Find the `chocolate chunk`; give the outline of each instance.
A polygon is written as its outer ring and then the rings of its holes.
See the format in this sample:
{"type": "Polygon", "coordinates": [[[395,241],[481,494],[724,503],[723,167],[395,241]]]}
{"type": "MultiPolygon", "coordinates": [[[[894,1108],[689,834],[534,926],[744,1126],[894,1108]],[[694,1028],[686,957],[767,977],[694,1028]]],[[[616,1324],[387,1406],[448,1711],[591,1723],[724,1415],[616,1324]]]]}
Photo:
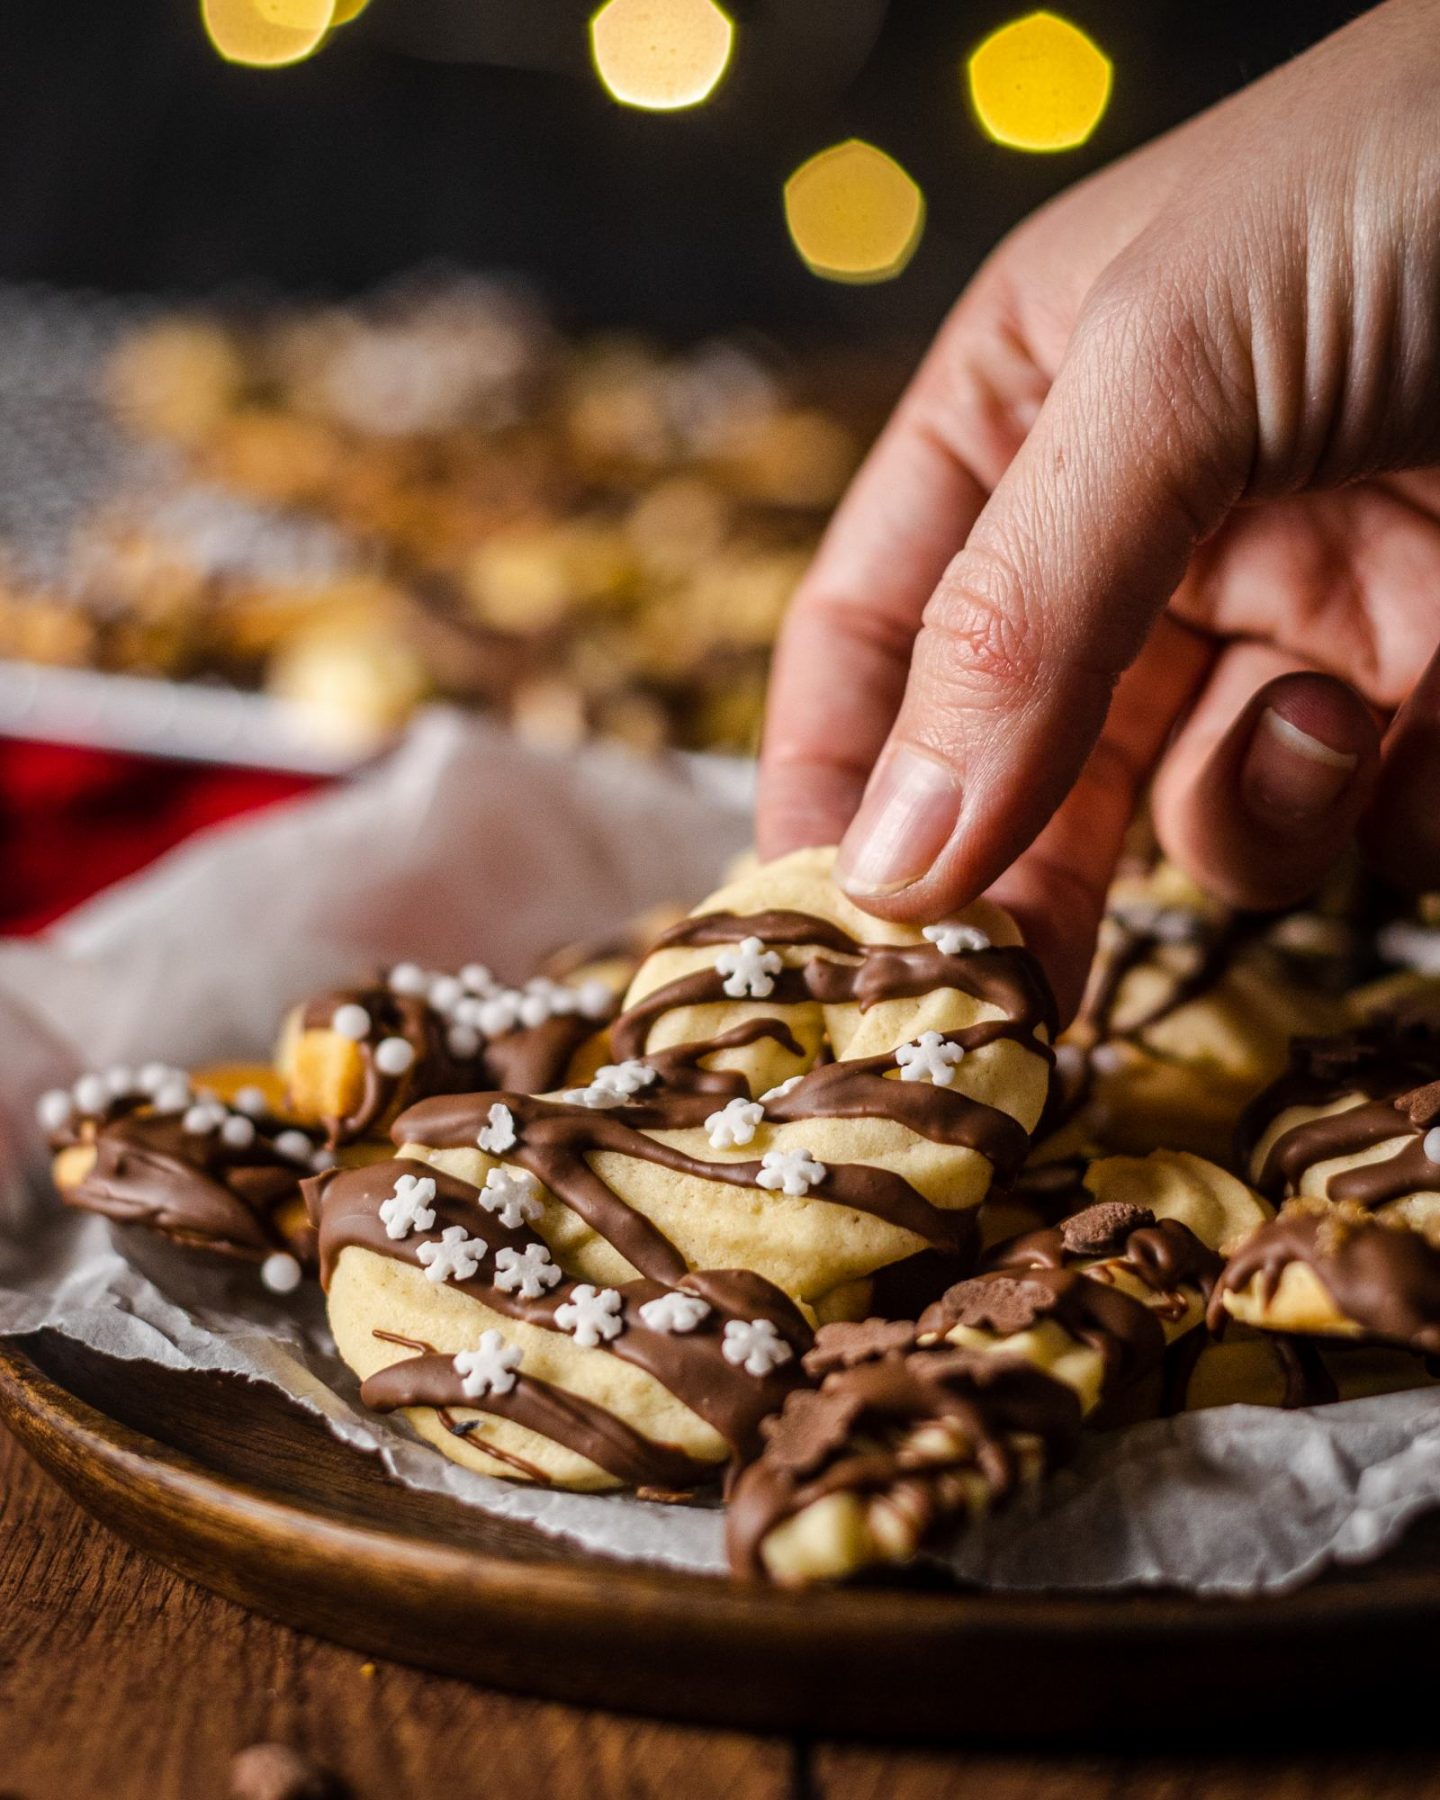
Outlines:
{"type": "Polygon", "coordinates": [[[1440,1119],[1440,1080],[1411,1090],[1396,1097],[1393,1104],[1397,1110],[1405,1114],[1416,1127],[1427,1128],[1440,1119]]]}
{"type": "Polygon", "coordinates": [[[232,1760],[230,1774],[230,1800],[340,1800],[342,1790],[328,1773],[298,1751],[278,1743],[259,1743],[240,1751],[232,1760]]]}
{"type": "Polygon", "coordinates": [[[1132,1231],[1155,1225],[1155,1215],[1149,1210],[1125,1201],[1110,1201],[1093,1205],[1065,1220],[1060,1227],[1062,1248],[1068,1254],[1078,1256],[1099,1256],[1122,1252],[1132,1231]]]}
{"type": "Polygon", "coordinates": [[[811,1375],[822,1376],[838,1369],[847,1369],[890,1353],[909,1349],[915,1341],[916,1326],[908,1321],[872,1318],[859,1322],[838,1322],[822,1326],[817,1333],[814,1345],[803,1357],[803,1366],[811,1375]]]}
{"type": "Polygon", "coordinates": [[[840,1388],[827,1391],[798,1390],[789,1396],[782,1411],[762,1422],[761,1431],[766,1440],[764,1459],[771,1467],[800,1478],[814,1471],[832,1451],[843,1444],[863,1404],[860,1395],[840,1388]]]}
{"type": "Polygon", "coordinates": [[[987,1329],[1006,1337],[1027,1329],[1057,1306],[1057,1292],[1044,1282],[997,1273],[972,1278],[952,1286],[926,1317],[926,1327],[944,1330],[956,1325],[987,1329]]]}

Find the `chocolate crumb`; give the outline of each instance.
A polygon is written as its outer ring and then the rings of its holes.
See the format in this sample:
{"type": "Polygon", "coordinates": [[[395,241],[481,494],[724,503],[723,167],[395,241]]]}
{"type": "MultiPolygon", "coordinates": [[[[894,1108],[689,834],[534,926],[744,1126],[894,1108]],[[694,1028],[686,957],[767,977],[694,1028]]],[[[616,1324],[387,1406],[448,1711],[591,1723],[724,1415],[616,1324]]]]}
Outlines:
{"type": "Polygon", "coordinates": [[[1053,1288],[1041,1281],[1002,1274],[977,1276],[952,1286],[922,1322],[929,1329],[946,1330],[956,1325],[987,1329],[1005,1337],[1023,1331],[1054,1309],[1058,1299],[1053,1288]]]}
{"type": "Polygon", "coordinates": [[[822,1326],[817,1332],[814,1345],[803,1357],[803,1366],[810,1375],[822,1376],[838,1369],[847,1369],[890,1353],[907,1350],[914,1344],[917,1327],[909,1321],[872,1318],[857,1322],[836,1322],[822,1326]]]}
{"type": "Polygon", "coordinates": [[[1411,1090],[1396,1097],[1393,1103],[1396,1109],[1406,1115],[1414,1126],[1427,1128],[1440,1118],[1440,1080],[1411,1090]]]}
{"type": "Polygon", "coordinates": [[[843,1444],[862,1404],[859,1396],[843,1389],[817,1392],[803,1389],[789,1395],[782,1412],[763,1421],[761,1431],[767,1442],[763,1460],[783,1472],[802,1477],[814,1471],[832,1450],[843,1444]]]}
{"type": "Polygon", "coordinates": [[[1106,1255],[1122,1251],[1131,1232],[1155,1225],[1154,1212],[1125,1201],[1108,1201],[1091,1206],[1064,1221],[1061,1227],[1061,1245],[1066,1253],[1077,1256],[1106,1255]]]}
{"type": "Polygon", "coordinates": [[[342,1800],[342,1790],[329,1773],[301,1753],[288,1746],[276,1743],[257,1743],[239,1752],[232,1759],[230,1774],[230,1800],[342,1800]]]}

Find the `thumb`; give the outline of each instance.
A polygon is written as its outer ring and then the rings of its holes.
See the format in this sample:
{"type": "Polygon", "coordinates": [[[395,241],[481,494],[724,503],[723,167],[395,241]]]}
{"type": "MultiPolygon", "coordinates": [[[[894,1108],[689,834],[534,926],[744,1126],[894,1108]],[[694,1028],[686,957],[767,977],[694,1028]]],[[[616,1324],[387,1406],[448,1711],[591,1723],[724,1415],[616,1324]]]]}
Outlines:
{"type": "Polygon", "coordinates": [[[1118,675],[1131,663],[1183,574],[1195,543],[1218,525],[1245,485],[1255,436],[1253,386],[1242,335],[1214,304],[1214,281],[1181,282],[1174,269],[1117,273],[1114,265],[1090,296],[1038,419],[926,606],[901,709],[842,846],[839,873],[846,888],[872,910],[899,918],[937,918],[980,893],[1030,844],[1073,785],[1099,737],[1118,675]]]}

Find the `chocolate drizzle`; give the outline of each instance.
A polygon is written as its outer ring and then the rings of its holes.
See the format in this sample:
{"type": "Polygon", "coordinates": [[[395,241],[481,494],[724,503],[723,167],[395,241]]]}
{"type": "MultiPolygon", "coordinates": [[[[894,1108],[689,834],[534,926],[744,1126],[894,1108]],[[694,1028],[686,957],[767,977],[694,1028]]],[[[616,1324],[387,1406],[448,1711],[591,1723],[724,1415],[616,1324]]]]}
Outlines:
{"type": "Polygon", "coordinates": [[[1103,1256],[1108,1261],[1086,1271],[1094,1279],[1105,1280],[1111,1262],[1155,1293],[1175,1296],[1184,1314],[1184,1288],[1195,1288],[1207,1300],[1223,1267],[1223,1259],[1179,1219],[1157,1219],[1149,1211],[1122,1201],[1096,1204],[1059,1225],[1020,1236],[994,1248],[984,1259],[987,1269],[1065,1269],[1080,1260],[1103,1256]]]}
{"type": "MultiPolygon", "coordinates": [[[[675,1447],[650,1441],[613,1412],[584,1397],[521,1373],[509,1393],[473,1398],[466,1395],[450,1356],[424,1354],[403,1359],[371,1375],[361,1386],[362,1402],[378,1411],[427,1406],[448,1416],[454,1408],[502,1417],[577,1452],[627,1486],[682,1491],[710,1478],[712,1469],[675,1447]]],[[[456,1436],[473,1439],[486,1454],[497,1454],[473,1420],[460,1422],[446,1416],[447,1428],[456,1436]]],[[[535,1465],[522,1464],[521,1471],[541,1485],[550,1485],[535,1465]]],[[[518,1460],[504,1453],[496,1459],[514,1466],[518,1460]]]]}
{"type": "Polygon", "coordinates": [[[828,1496],[844,1492],[867,1498],[884,1496],[908,1518],[916,1545],[934,1537],[947,1522],[965,1514],[969,1490],[952,1479],[959,1472],[983,1481],[992,1510],[1003,1506],[1018,1487],[1023,1468],[1016,1439],[1036,1443],[1042,1468],[1051,1468],[1072,1454],[1079,1435],[1080,1405],[1074,1391],[1015,1356],[970,1354],[945,1347],[902,1355],[893,1352],[828,1374],[818,1392],[797,1391],[767,1428],[768,1448],[740,1477],[732,1491],[727,1518],[727,1544],[733,1573],[756,1581],[768,1578],[764,1545],[778,1524],[828,1496]],[[939,1465],[909,1449],[917,1428],[932,1424],[949,1427],[954,1441],[952,1459],[939,1465]]]}
{"type": "Polygon", "coordinates": [[[1246,1110],[1239,1131],[1240,1154],[1252,1165],[1259,1143],[1272,1122],[1292,1107],[1318,1108],[1352,1097],[1357,1104],[1292,1125],[1274,1139],[1254,1177],[1260,1190],[1275,1200],[1297,1192],[1308,1168],[1361,1153],[1396,1139],[1407,1139],[1392,1156],[1332,1174],[1325,1185],[1327,1198],[1373,1209],[1416,1192],[1440,1190],[1440,1169],[1424,1153],[1423,1142],[1431,1120],[1426,1097],[1440,1075],[1440,1039],[1423,1031],[1372,1027],[1336,1038],[1296,1040],[1290,1069],[1246,1110]]]}
{"type": "Polygon", "coordinates": [[[254,1140],[244,1148],[229,1147],[217,1132],[186,1132],[180,1115],[125,1110],[97,1125],[93,1141],[95,1162],[82,1179],[60,1189],[63,1202],[122,1222],[144,1224],[182,1243],[257,1262],[278,1250],[295,1254],[304,1262],[313,1262],[313,1242],[308,1231],[283,1229],[278,1216],[289,1203],[298,1201],[303,1170],[276,1150],[265,1133],[293,1128],[273,1120],[257,1120],[254,1140]]]}
{"type": "MultiPolygon", "coordinates": [[[[760,1275],[740,1270],[688,1272],[669,1285],[645,1277],[619,1286],[624,1330],[599,1348],[649,1374],[727,1441],[738,1456],[754,1452],[761,1418],[776,1410],[800,1376],[801,1360],[814,1340],[795,1303],[760,1275]],[[727,1362],[721,1350],[725,1323],[732,1319],[769,1321],[795,1352],[791,1361],[758,1378],[727,1362]],[[665,1333],[646,1327],[639,1308],[674,1287],[698,1296],[711,1306],[711,1314],[689,1333],[665,1333]]],[[[487,1253],[476,1276],[449,1284],[496,1312],[539,1328],[558,1331],[555,1314],[580,1284],[566,1279],[533,1301],[496,1287],[489,1278],[497,1250],[512,1248],[521,1251],[544,1240],[527,1227],[507,1228],[481,1204],[476,1188],[454,1176],[405,1158],[342,1172],[330,1172],[305,1183],[307,1203],[318,1224],[322,1284],[328,1287],[341,1252],[353,1246],[419,1267],[418,1248],[455,1224],[486,1244],[487,1253]],[[436,1184],[434,1228],[397,1240],[388,1237],[378,1209],[402,1175],[428,1175],[436,1184]]],[[[547,1433],[590,1455],[576,1439],[556,1432],[547,1433]]],[[[644,1479],[654,1485],[671,1485],[654,1471],[644,1479]]]]}
{"type": "Polygon", "coordinates": [[[1440,1249],[1417,1229],[1371,1216],[1355,1204],[1340,1206],[1318,1201],[1292,1201],[1271,1221],[1257,1229],[1230,1257],[1209,1308],[1212,1329],[1223,1320],[1225,1295],[1244,1292],[1254,1281],[1262,1307],[1270,1302],[1286,1267],[1294,1263],[1310,1268],[1344,1319],[1380,1340],[1431,1355],[1440,1354],[1440,1249]]]}
{"type": "Polygon", "coordinates": [[[456,1093],[495,1085],[530,1092],[544,1092],[561,1082],[578,1047],[597,1029],[595,1022],[576,1013],[554,1014],[536,1026],[520,1026],[491,1038],[479,1038],[474,1055],[459,1057],[450,1049],[450,1021],[422,997],[395,993],[383,980],[369,986],[315,996],[302,1008],[301,1023],[305,1030],[329,1030],[336,1010],[350,1003],[362,1007],[372,1020],[370,1034],[355,1046],[362,1059],[363,1083],[360,1098],[348,1113],[323,1120],[331,1145],[346,1144],[380,1131],[401,1105],[429,1095],[456,1093]],[[415,1056],[405,1073],[391,1076],[376,1066],[374,1047],[388,1036],[404,1039],[415,1056]]]}
{"type": "MultiPolygon", "coordinates": [[[[816,955],[797,968],[786,967],[775,977],[770,999],[783,1006],[815,1001],[823,1005],[857,1004],[862,1012],[883,1001],[921,996],[937,989],[956,988],[1001,1011],[1029,1046],[1046,1055],[1035,1033],[1041,1026],[1052,1037],[1057,1025],[1054,1001],[1039,965],[1027,950],[1013,945],[949,956],[930,943],[909,946],[865,945],[829,921],[806,913],[771,911],[747,915],[711,913],[683,920],[662,935],[656,948],[723,946],[752,935],[773,946],[811,945],[854,960],[842,961],[816,955]]],[[[651,1026],[661,1015],[679,1006],[728,1003],[723,977],[716,971],[702,969],[663,985],[626,1010],[610,1029],[617,1056],[643,1055],[651,1026]]]]}

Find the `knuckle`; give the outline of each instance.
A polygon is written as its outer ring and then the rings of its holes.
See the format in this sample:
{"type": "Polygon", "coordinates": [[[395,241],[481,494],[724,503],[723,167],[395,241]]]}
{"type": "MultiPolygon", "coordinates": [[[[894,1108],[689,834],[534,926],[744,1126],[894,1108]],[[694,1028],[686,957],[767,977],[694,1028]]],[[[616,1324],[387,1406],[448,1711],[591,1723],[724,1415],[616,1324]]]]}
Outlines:
{"type": "Polygon", "coordinates": [[[1036,684],[1045,661],[1038,626],[1024,603],[1019,577],[991,557],[966,551],[947,574],[926,607],[923,621],[930,653],[943,659],[947,680],[978,692],[991,691],[1009,697],[1036,684]]]}

